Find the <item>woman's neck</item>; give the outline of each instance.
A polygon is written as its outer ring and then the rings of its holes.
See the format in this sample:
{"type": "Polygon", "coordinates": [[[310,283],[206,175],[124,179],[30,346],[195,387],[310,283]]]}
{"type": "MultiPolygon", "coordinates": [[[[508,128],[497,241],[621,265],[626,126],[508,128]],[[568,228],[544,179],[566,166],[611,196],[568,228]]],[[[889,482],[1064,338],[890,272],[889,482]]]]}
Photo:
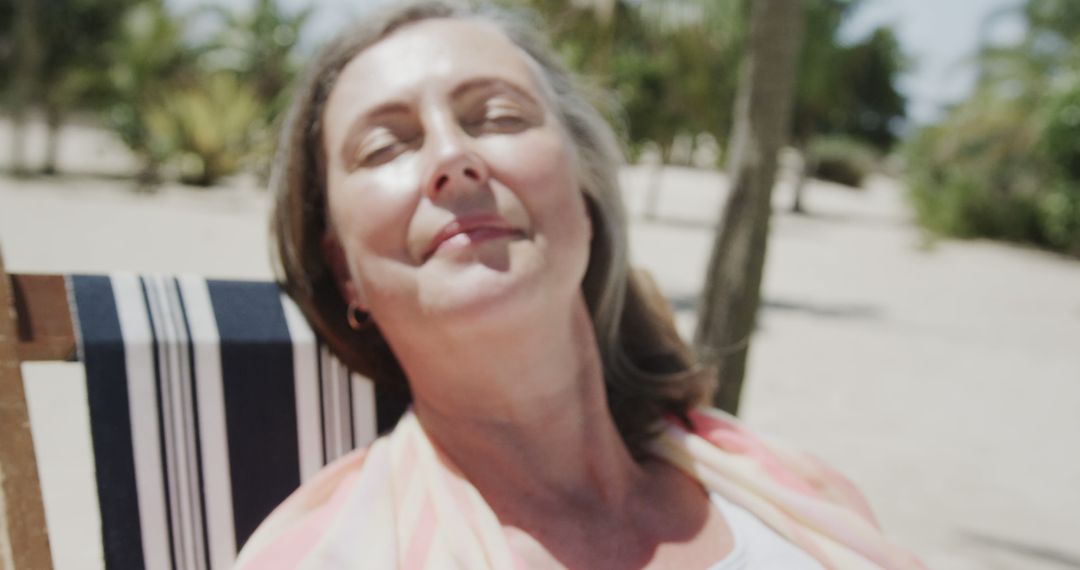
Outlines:
{"type": "Polygon", "coordinates": [[[579,298],[565,315],[546,313],[527,320],[519,319],[513,330],[501,330],[483,338],[448,335],[436,344],[425,338],[426,347],[439,346],[439,351],[401,354],[414,396],[416,416],[428,435],[450,458],[504,520],[515,518],[515,513],[535,513],[569,508],[618,512],[643,475],[621,439],[607,405],[602,366],[585,300],[579,298]]]}

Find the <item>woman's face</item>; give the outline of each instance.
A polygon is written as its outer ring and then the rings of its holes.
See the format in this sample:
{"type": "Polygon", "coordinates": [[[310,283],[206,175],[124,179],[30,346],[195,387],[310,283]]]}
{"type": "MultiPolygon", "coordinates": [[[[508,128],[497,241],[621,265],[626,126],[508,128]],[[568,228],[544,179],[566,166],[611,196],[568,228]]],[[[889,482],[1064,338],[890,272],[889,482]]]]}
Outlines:
{"type": "Polygon", "coordinates": [[[324,241],[324,250],[346,297],[371,312],[382,328],[427,322],[432,318],[502,316],[512,318],[516,309],[561,300],[578,293],[587,263],[591,231],[570,139],[552,111],[550,91],[532,60],[493,25],[470,20],[436,19],[408,25],[360,53],[343,70],[328,99],[323,115],[330,231],[324,241]]]}

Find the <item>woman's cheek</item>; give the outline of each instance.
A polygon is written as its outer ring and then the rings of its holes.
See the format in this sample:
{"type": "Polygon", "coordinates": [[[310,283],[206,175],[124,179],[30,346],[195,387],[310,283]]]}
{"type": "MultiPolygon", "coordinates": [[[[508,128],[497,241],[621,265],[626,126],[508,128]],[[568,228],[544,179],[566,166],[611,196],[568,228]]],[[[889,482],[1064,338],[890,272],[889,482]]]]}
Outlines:
{"type": "Polygon", "coordinates": [[[402,165],[394,164],[352,177],[339,194],[339,207],[344,210],[339,230],[348,232],[362,250],[396,258],[401,257],[405,244],[407,230],[417,203],[417,177],[402,165]]]}
{"type": "Polygon", "coordinates": [[[576,191],[575,160],[569,143],[556,130],[547,128],[505,138],[501,140],[492,139],[487,155],[493,158],[488,165],[495,177],[505,181],[510,187],[522,193],[536,194],[540,192],[547,197],[559,199],[561,192],[576,191]]]}

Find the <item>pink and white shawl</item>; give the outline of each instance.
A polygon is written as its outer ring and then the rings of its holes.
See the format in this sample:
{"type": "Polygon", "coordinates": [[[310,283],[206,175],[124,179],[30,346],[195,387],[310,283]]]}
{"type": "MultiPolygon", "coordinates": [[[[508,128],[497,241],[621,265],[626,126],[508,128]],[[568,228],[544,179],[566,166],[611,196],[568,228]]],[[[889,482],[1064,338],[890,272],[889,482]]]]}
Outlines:
{"type": "MultiPolygon", "coordinates": [[[[424,568],[501,569],[525,568],[511,549],[500,522],[478,492],[431,442],[410,410],[390,434],[326,467],[316,478],[301,487],[263,522],[241,551],[236,567],[242,570],[298,568],[420,569],[424,568]]],[[[731,416],[715,410],[700,409],[691,414],[694,432],[670,421],[653,444],[653,452],[698,479],[704,487],[749,510],[777,532],[829,568],[920,569],[922,563],[884,538],[863,499],[850,483],[818,461],[750,433],[731,416]]]]}

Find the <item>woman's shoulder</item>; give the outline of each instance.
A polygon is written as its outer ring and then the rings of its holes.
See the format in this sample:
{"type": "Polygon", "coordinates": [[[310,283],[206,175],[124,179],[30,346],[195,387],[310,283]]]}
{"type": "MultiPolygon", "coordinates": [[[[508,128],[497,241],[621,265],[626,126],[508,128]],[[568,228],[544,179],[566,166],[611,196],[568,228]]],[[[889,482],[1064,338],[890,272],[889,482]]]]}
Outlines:
{"type": "Polygon", "coordinates": [[[348,505],[348,497],[353,491],[362,473],[371,462],[372,455],[379,454],[382,440],[377,440],[371,446],[355,450],[343,456],[325,467],[295,491],[266,518],[244,545],[238,556],[235,568],[242,569],[296,568],[317,546],[333,525],[338,516],[348,505]]]}
{"type": "Polygon", "coordinates": [[[853,568],[924,569],[924,565],[913,555],[884,536],[866,500],[849,480],[820,460],[776,439],[757,434],[731,415],[712,409],[697,409],[688,414],[688,423],[670,422],[656,447],[660,453],[696,475],[709,491],[714,491],[749,511],[786,539],[828,567],[853,568]]]}
{"type": "Polygon", "coordinates": [[[776,482],[792,490],[814,496],[850,510],[865,519],[875,527],[880,527],[868,502],[855,485],[845,476],[814,455],[799,449],[778,438],[761,434],[749,428],[734,416],[715,408],[698,408],[689,413],[693,433],[725,451],[750,459],[776,482]]]}

